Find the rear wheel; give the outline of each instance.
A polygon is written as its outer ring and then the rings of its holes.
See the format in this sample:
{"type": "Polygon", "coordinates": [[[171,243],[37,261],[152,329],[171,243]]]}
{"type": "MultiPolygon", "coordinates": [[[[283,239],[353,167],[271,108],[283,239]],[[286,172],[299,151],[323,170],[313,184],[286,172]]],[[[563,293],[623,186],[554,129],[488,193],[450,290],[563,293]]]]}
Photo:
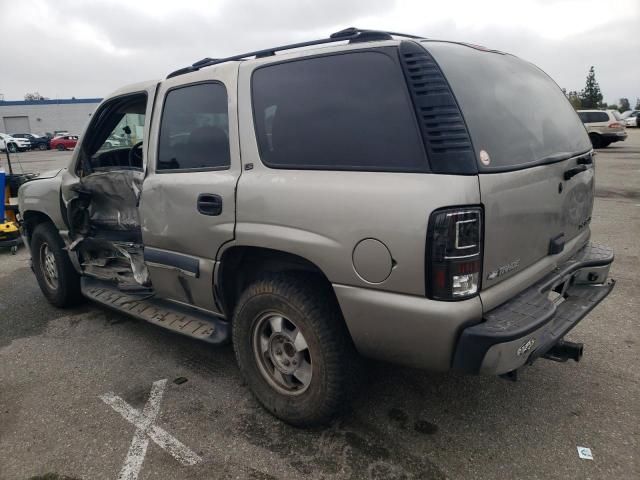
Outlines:
{"type": "Polygon", "coordinates": [[[591,140],[592,146],[595,148],[603,148],[603,141],[601,135],[591,133],[589,136],[591,140]]]}
{"type": "Polygon", "coordinates": [[[64,243],[53,224],[46,222],[36,226],[31,239],[31,252],[34,272],[41,290],[49,302],[58,307],[65,307],[79,303],[83,298],[80,291],[80,277],[72,265],[67,253],[64,249],[64,243]]]}
{"type": "Polygon", "coordinates": [[[239,367],[253,393],[265,408],[280,419],[297,426],[307,426],[325,423],[347,402],[350,394],[359,377],[355,368],[360,362],[329,286],[298,275],[269,275],[255,282],[246,289],[239,300],[233,320],[233,342],[239,367]]]}
{"type": "Polygon", "coordinates": [[[66,150],[65,146],[62,144],[58,144],[56,148],[58,149],[56,150],[62,151],[66,150]]]}

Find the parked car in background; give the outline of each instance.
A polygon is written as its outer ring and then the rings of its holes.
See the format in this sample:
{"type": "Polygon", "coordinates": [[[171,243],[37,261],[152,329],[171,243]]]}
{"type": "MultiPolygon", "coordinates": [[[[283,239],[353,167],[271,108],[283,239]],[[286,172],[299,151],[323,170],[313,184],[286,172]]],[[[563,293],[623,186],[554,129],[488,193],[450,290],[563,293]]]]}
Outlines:
{"type": "Polygon", "coordinates": [[[23,151],[27,150],[31,148],[31,144],[29,140],[22,138],[16,138],[12,136],[5,133],[0,133],[0,148],[3,152],[6,148],[9,152],[13,153],[17,151],[23,151]]]}
{"type": "Polygon", "coordinates": [[[78,135],[64,135],[60,136],[54,138],[50,140],[50,148],[60,150],[64,150],[71,149],[75,148],[75,146],[78,140],[78,135]]]}
{"type": "Polygon", "coordinates": [[[131,146],[127,141],[128,140],[121,135],[114,134],[109,136],[103,145],[103,148],[115,148],[131,146]]]}
{"type": "Polygon", "coordinates": [[[625,127],[639,127],[638,118],[640,115],[640,110],[629,110],[621,114],[621,118],[625,121],[625,127]]]}
{"type": "Polygon", "coordinates": [[[627,134],[625,127],[625,123],[620,114],[617,110],[578,110],[577,113],[584,124],[586,128],[594,148],[604,148],[615,142],[626,140],[627,134]]]}
{"type": "Polygon", "coordinates": [[[49,144],[50,140],[49,138],[29,133],[16,133],[11,135],[15,138],[22,138],[30,141],[30,148],[33,149],[46,150],[50,148],[49,144]]]}

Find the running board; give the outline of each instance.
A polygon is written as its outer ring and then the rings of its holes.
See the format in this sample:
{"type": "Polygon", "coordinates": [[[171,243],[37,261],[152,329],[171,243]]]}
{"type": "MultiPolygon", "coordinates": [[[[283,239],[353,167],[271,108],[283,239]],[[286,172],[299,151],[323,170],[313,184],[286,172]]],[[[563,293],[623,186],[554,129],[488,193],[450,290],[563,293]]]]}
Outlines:
{"type": "Polygon", "coordinates": [[[137,295],[123,293],[110,283],[86,277],[81,277],[81,292],[88,298],[107,307],[178,333],[217,345],[228,340],[230,335],[228,323],[219,317],[207,314],[199,310],[160,299],[149,298],[149,295],[137,295]]]}

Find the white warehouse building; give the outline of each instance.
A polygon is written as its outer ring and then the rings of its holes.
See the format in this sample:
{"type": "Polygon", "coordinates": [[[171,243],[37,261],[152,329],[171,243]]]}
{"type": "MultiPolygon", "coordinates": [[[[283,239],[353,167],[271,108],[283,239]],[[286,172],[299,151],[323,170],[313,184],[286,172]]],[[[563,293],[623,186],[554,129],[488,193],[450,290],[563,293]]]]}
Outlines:
{"type": "Polygon", "coordinates": [[[15,101],[6,101],[0,100],[0,132],[9,134],[20,133],[32,133],[41,135],[52,134],[57,131],[67,131],[73,134],[81,134],[90,118],[102,99],[98,98],[92,98],[80,99],[72,98],[70,99],[15,101]]]}

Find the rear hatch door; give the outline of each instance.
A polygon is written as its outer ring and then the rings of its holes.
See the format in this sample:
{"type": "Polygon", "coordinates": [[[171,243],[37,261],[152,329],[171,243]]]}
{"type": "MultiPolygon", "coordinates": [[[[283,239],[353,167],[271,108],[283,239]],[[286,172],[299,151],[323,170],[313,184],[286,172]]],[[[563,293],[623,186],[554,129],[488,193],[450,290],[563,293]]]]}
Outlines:
{"type": "Polygon", "coordinates": [[[512,55],[460,44],[426,41],[424,45],[438,62],[453,90],[470,133],[478,164],[480,192],[485,218],[482,291],[486,290],[542,261],[547,267],[529,270],[534,273],[527,281],[531,283],[550,269],[549,256],[556,262],[568,255],[568,248],[577,248],[580,241],[570,242],[582,234],[586,240],[593,202],[594,180],[590,141],[582,123],[558,86],[539,68],[512,55]]]}

